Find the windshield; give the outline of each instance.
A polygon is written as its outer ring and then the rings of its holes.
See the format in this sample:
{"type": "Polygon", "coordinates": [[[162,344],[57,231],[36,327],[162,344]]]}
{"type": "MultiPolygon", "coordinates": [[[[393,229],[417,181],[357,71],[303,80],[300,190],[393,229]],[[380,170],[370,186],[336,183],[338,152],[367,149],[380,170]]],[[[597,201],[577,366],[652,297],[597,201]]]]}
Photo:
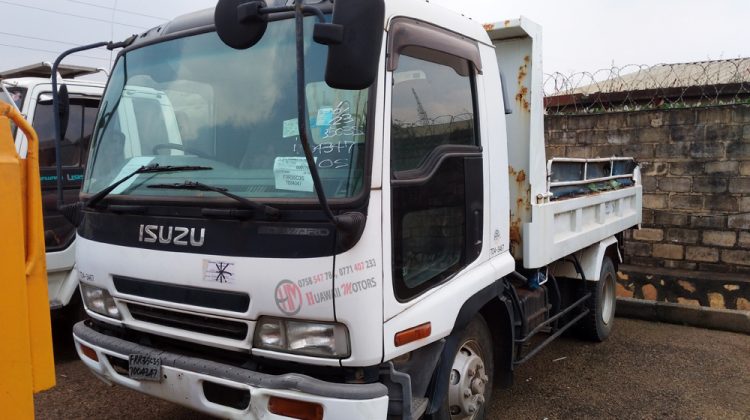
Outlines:
{"type": "MultiPolygon", "coordinates": [[[[213,192],[189,190],[147,188],[150,184],[195,181],[222,188],[233,194],[250,198],[315,200],[312,180],[298,135],[297,120],[294,20],[289,19],[270,23],[263,39],[249,50],[236,50],[225,46],[214,32],[176,39],[136,49],[120,57],[113,71],[99,112],[84,189],[88,193],[96,193],[143,165],[200,165],[214,168],[207,171],[140,174],[117,187],[111,194],[166,197],[219,196],[213,192]]],[[[311,145],[326,195],[330,198],[348,198],[359,194],[363,185],[368,92],[331,89],[324,81],[327,47],[310,41],[314,18],[305,18],[305,63],[307,104],[312,135],[311,145]]]]}

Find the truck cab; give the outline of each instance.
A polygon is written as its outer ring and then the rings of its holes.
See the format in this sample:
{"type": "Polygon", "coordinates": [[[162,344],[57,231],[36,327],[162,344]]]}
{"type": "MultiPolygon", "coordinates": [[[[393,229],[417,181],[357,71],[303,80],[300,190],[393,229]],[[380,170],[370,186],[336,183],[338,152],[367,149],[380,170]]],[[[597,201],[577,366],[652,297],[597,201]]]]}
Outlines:
{"type": "Polygon", "coordinates": [[[484,26],[427,2],[405,0],[275,3],[271,5],[223,0],[216,8],[187,15],[148,31],[118,54],[98,116],[78,214],[78,266],[83,298],[90,320],[75,325],[74,336],[80,358],[99,378],[217,416],[235,418],[483,418],[494,384],[511,385],[515,367],[572,326],[598,342],[607,338],[614,322],[614,277],[619,254],[617,235],[640,222],[640,187],[634,159],[608,157],[597,160],[547,159],[544,149],[539,27],[523,19],[484,26]],[[366,54],[341,63],[331,51],[355,38],[368,45],[343,52],[373,50],[372,79],[364,86],[349,81],[343,71],[368,62],[366,54]],[[339,35],[368,27],[376,22],[366,37],[339,35]],[[224,39],[226,24],[242,42],[224,39]],[[245,32],[263,35],[246,43],[245,32]]]}
{"type": "MultiPolygon", "coordinates": [[[[59,214],[55,197],[56,190],[54,126],[52,105],[51,66],[47,63],[40,63],[0,72],[0,83],[2,83],[4,100],[12,102],[33,126],[39,137],[39,162],[42,193],[48,278],[49,307],[54,310],[66,307],[73,299],[77,301],[78,274],[75,269],[75,227],[59,214]]],[[[101,69],[70,65],[59,68],[58,81],[67,85],[71,97],[68,129],[62,143],[61,155],[63,168],[65,202],[77,201],[88,156],[88,149],[100,100],[104,87],[104,83],[77,78],[98,73],[101,69]]],[[[27,141],[24,134],[14,128],[16,150],[22,156],[26,155],[27,141]]]]}

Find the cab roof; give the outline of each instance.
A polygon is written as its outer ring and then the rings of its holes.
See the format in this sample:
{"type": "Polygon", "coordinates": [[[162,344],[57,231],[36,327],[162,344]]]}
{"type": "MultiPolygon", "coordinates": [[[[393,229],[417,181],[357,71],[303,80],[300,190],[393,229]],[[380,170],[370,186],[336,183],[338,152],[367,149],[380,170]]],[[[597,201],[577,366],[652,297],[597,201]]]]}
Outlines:
{"type": "MultiPolygon", "coordinates": [[[[486,44],[491,45],[491,41],[482,25],[456,12],[424,0],[385,0],[386,12],[386,20],[383,25],[387,26],[392,18],[403,16],[423,20],[486,44]]],[[[214,22],[214,8],[209,8],[179,16],[164,24],[150,29],[140,34],[131,46],[151,41],[157,38],[175,34],[184,31],[194,31],[202,29],[213,30],[214,22]]],[[[330,0],[309,0],[305,3],[319,7],[325,12],[329,12],[333,6],[330,0]]],[[[275,6],[292,3],[291,0],[270,0],[267,4],[275,6]]]]}
{"type": "MultiPolygon", "coordinates": [[[[38,63],[4,71],[0,71],[0,80],[15,78],[32,77],[50,79],[52,75],[51,70],[51,64],[47,62],[38,63]]],[[[100,72],[102,69],[92,67],[63,64],[58,65],[58,74],[64,79],[71,79],[86,75],[94,74],[100,72]]]]}

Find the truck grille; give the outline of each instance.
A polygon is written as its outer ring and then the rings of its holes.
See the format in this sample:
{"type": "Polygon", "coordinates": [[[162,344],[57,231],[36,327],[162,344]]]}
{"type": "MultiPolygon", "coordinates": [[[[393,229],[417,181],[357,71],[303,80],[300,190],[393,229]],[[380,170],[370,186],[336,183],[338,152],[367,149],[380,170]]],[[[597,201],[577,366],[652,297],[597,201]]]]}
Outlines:
{"type": "Polygon", "coordinates": [[[245,339],[248,333],[248,327],[245,323],[223,319],[183,313],[147,306],[131,303],[127,303],[128,309],[132,317],[136,320],[194,332],[239,340],[245,339]]]}
{"type": "Polygon", "coordinates": [[[245,312],[249,307],[250,297],[245,293],[210,289],[164,283],[119,276],[113,276],[114,286],[118,292],[136,296],[190,305],[236,312],[245,312]]]}

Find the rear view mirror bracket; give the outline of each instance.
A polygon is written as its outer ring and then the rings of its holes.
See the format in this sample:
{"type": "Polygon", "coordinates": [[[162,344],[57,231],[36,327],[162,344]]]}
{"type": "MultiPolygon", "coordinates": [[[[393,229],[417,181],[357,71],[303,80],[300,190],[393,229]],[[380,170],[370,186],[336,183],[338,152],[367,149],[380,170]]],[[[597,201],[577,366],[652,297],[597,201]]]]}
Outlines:
{"type": "Polygon", "coordinates": [[[343,42],[344,32],[344,28],[342,25],[329,23],[316,23],[314,27],[313,36],[314,41],[323,45],[338,45],[343,42]]]}
{"type": "MultiPolygon", "coordinates": [[[[264,0],[219,0],[214,11],[214,20],[216,31],[220,38],[226,45],[236,49],[246,49],[251,47],[262,39],[268,24],[268,18],[269,14],[295,11],[297,5],[272,7],[268,7],[264,0]]],[[[302,12],[306,15],[316,15],[320,25],[325,23],[325,16],[319,8],[309,5],[300,5],[302,12]]],[[[333,39],[329,42],[335,41],[335,28],[333,35],[327,35],[320,39],[333,39]]],[[[329,34],[331,30],[324,30],[325,34],[329,34]]]]}
{"type": "Polygon", "coordinates": [[[237,6],[237,19],[239,24],[251,24],[255,22],[267,22],[267,13],[263,13],[262,9],[266,7],[265,1],[251,1],[246,3],[243,3],[237,6]]]}

